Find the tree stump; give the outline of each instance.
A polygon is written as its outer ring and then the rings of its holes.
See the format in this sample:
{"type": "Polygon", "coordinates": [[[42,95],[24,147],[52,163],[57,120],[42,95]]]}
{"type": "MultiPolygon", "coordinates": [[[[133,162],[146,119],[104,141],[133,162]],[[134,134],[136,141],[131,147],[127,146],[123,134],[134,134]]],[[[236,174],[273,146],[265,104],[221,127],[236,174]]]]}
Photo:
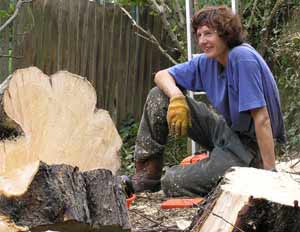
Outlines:
{"type": "MultiPolygon", "coordinates": [[[[9,169],[23,166],[26,163],[41,160],[48,164],[68,164],[79,167],[83,171],[99,168],[105,168],[110,169],[114,174],[120,165],[120,160],[118,154],[121,144],[121,140],[111,119],[107,111],[96,108],[96,94],[94,89],[90,83],[85,79],[76,75],[65,71],[61,71],[49,77],[33,66],[29,68],[17,70],[8,81],[5,82],[1,88],[0,92],[4,92],[3,97],[3,107],[5,112],[0,115],[4,117],[0,119],[1,122],[8,122],[12,120],[20,126],[24,134],[15,140],[5,140],[0,143],[0,155],[1,171],[4,172],[9,169]],[[11,120],[4,116],[6,113],[11,120]]],[[[2,123],[5,127],[8,123],[2,123]]]]}
{"type": "Polygon", "coordinates": [[[49,77],[33,66],[29,68],[18,70],[0,86],[1,103],[0,116],[0,129],[1,133],[0,150],[0,232],[31,231],[42,231],[49,230],[66,232],[105,231],[128,231],[130,227],[128,221],[128,213],[125,202],[125,198],[119,179],[113,176],[121,164],[118,154],[121,144],[121,139],[107,111],[96,109],[96,93],[92,86],[86,79],[65,71],[61,71],[49,77]]]}
{"type": "Polygon", "coordinates": [[[235,167],[228,171],[220,184],[213,192],[204,204],[200,207],[199,214],[195,217],[191,231],[196,232],[215,232],[219,231],[226,232],[232,231],[237,232],[293,232],[300,231],[300,212],[298,204],[300,200],[300,176],[287,173],[278,173],[252,168],[241,168],[235,167]]]}
{"type": "MultiPolygon", "coordinates": [[[[120,180],[113,176],[111,171],[103,169],[94,170],[81,173],[78,169],[68,165],[47,165],[41,162],[38,162],[26,168],[26,171],[32,170],[36,171],[34,176],[26,191],[21,195],[8,197],[2,194],[0,197],[0,209],[1,215],[0,232],[12,232],[23,231],[40,232],[49,230],[53,231],[70,232],[130,231],[130,226],[128,222],[128,213],[125,204],[125,197],[121,187],[120,180]]],[[[3,175],[1,178],[1,187],[3,187],[3,175]]]]}

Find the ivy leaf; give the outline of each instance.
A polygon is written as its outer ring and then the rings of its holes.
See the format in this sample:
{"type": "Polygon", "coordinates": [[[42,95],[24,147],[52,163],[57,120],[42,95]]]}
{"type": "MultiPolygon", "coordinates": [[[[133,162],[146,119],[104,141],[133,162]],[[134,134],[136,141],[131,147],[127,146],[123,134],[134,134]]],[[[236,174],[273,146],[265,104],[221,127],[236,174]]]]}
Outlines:
{"type": "Polygon", "coordinates": [[[0,10],[0,17],[3,18],[4,18],[9,16],[8,12],[4,11],[5,10],[0,10]]]}
{"type": "Polygon", "coordinates": [[[9,15],[13,14],[15,10],[15,4],[14,3],[10,3],[9,5],[8,12],[9,15]]]}

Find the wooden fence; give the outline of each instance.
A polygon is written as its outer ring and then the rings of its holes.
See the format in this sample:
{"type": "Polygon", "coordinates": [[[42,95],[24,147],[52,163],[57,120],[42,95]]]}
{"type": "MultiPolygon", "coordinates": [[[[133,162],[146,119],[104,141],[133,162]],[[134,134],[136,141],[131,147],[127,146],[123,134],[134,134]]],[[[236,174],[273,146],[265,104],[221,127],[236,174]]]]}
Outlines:
{"type": "MultiPolygon", "coordinates": [[[[10,40],[9,42],[10,35],[10,31],[8,28],[0,33],[0,76],[3,80],[3,77],[7,77],[9,74],[9,58],[8,58],[10,54],[9,53],[9,46],[10,40]]],[[[8,9],[9,5],[9,3],[8,1],[0,0],[0,9],[4,9],[4,10],[8,9]]],[[[0,17],[0,25],[2,25],[8,18],[4,16],[0,17]]]]}
{"type": "MultiPolygon", "coordinates": [[[[117,125],[129,115],[133,115],[138,120],[141,115],[145,99],[149,90],[153,85],[153,76],[155,72],[171,64],[162,56],[156,47],[149,42],[137,36],[130,20],[116,5],[108,4],[102,5],[94,1],[84,0],[36,0],[24,6],[14,23],[13,30],[13,48],[12,53],[14,57],[12,70],[32,65],[36,66],[48,74],[52,74],[59,70],[67,70],[85,77],[91,82],[96,89],[98,101],[96,106],[108,110],[117,125]]],[[[168,42],[158,17],[153,16],[145,9],[139,13],[140,24],[147,28],[163,41],[168,42]]]]}

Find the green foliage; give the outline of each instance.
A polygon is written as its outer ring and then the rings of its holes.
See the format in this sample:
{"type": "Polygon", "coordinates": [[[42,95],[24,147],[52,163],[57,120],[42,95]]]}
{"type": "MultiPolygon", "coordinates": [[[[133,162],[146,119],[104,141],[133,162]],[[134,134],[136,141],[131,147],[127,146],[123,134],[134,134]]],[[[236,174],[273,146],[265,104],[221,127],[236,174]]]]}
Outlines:
{"type": "Polygon", "coordinates": [[[169,136],[167,145],[166,146],[164,154],[164,159],[165,165],[170,167],[171,166],[179,164],[181,160],[191,154],[187,154],[187,138],[185,137],[180,138],[176,138],[173,136],[169,136]]]}
{"type": "Polygon", "coordinates": [[[257,1],[257,6],[253,6],[255,1],[242,0],[240,12],[242,16],[243,22],[248,33],[248,41],[256,48],[260,51],[268,63],[276,79],[278,85],[281,98],[281,102],[288,140],[287,146],[285,148],[285,152],[288,154],[300,149],[300,90],[300,36],[299,1],[294,1],[284,2],[278,9],[269,21],[269,17],[277,0],[257,1]]]}
{"type": "Polygon", "coordinates": [[[10,1],[10,3],[8,5],[7,9],[0,9],[0,19],[3,20],[1,19],[6,19],[12,15],[14,13],[15,9],[15,1],[10,1]]]}
{"type": "Polygon", "coordinates": [[[16,2],[14,1],[10,1],[8,10],[8,14],[11,15],[13,14],[15,10],[16,2]]]}
{"type": "MultiPolygon", "coordinates": [[[[0,9],[0,24],[3,25],[14,12],[15,10],[16,1],[14,0],[9,0],[7,1],[1,5],[2,9],[0,9]]],[[[13,24],[11,24],[7,26],[4,31],[9,32],[9,41],[10,41],[7,46],[8,46],[8,50],[5,49],[5,52],[2,53],[5,55],[11,56],[12,54],[12,50],[13,30],[13,24]]],[[[10,74],[12,71],[12,57],[8,57],[4,59],[8,59],[8,70],[10,74]]],[[[7,77],[3,75],[2,74],[2,73],[1,72],[0,81],[1,82],[7,77]]],[[[2,42],[2,37],[0,32],[0,42],[2,42]]]]}
{"type": "Polygon", "coordinates": [[[123,5],[141,5],[146,3],[148,1],[144,0],[116,0],[118,1],[114,1],[116,2],[123,5]]]}
{"type": "MultiPolygon", "coordinates": [[[[239,13],[242,17],[242,21],[248,33],[248,41],[259,51],[264,50],[263,54],[271,69],[276,79],[279,88],[286,129],[288,140],[287,146],[285,146],[286,153],[289,154],[300,150],[300,80],[300,15],[299,0],[291,0],[283,4],[276,12],[270,22],[268,19],[277,0],[256,1],[252,0],[241,0],[239,3],[239,13]],[[266,43],[261,43],[264,39],[266,43]],[[264,33],[268,31],[267,35],[264,33]]],[[[183,157],[187,156],[187,147],[186,139],[176,139],[171,137],[167,145],[165,152],[165,161],[166,165],[171,166],[178,163],[183,157]]],[[[178,34],[183,47],[185,45],[185,32],[178,25],[178,17],[174,13],[172,17],[172,31],[178,34]]],[[[205,5],[210,5],[225,4],[230,6],[230,0],[199,0],[199,9],[205,5]]],[[[125,149],[123,157],[127,157],[127,160],[133,159],[133,149],[134,143],[131,139],[131,144],[125,149]]],[[[182,56],[178,61],[184,61],[186,57],[182,56]]],[[[184,7],[185,0],[181,0],[180,4],[184,7]]],[[[133,168],[129,163],[128,169],[133,168]]]]}
{"type": "Polygon", "coordinates": [[[134,148],[139,124],[131,117],[128,118],[128,119],[124,121],[124,123],[120,126],[119,133],[122,139],[123,143],[122,147],[121,148],[121,160],[122,160],[121,164],[121,168],[120,172],[123,174],[128,175],[132,175],[134,172],[134,148]]]}
{"type": "Polygon", "coordinates": [[[9,16],[8,12],[4,10],[0,10],[0,18],[5,18],[9,16]]]}
{"type": "Polygon", "coordinates": [[[230,0],[198,0],[199,4],[199,8],[202,8],[203,6],[210,5],[226,5],[230,6],[231,2],[230,0]]]}
{"type": "MultiPolygon", "coordinates": [[[[300,86],[300,32],[291,32],[288,27],[287,27],[282,34],[278,40],[274,40],[272,44],[274,51],[274,58],[276,62],[276,67],[274,64],[274,72],[277,76],[277,80],[281,95],[282,105],[287,132],[288,139],[287,148],[288,151],[295,150],[300,150],[300,90],[299,92],[300,86]]],[[[300,27],[300,19],[298,24],[300,27]]]]}
{"type": "MultiPolygon", "coordinates": [[[[131,116],[120,126],[119,133],[123,141],[123,145],[121,148],[121,161],[122,159],[120,173],[127,175],[134,175],[134,147],[139,125],[131,116]]],[[[170,136],[167,143],[164,154],[165,166],[172,166],[178,164],[183,158],[187,156],[187,138],[181,138],[177,139],[170,136]]]]}

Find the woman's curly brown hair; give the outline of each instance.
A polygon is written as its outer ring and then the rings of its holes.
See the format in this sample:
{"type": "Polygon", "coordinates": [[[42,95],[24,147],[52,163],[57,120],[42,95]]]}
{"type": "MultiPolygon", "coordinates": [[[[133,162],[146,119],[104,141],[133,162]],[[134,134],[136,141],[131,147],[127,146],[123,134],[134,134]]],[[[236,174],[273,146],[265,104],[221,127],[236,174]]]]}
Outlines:
{"type": "Polygon", "coordinates": [[[245,41],[246,34],[243,30],[240,18],[239,16],[233,13],[231,9],[226,6],[207,6],[195,13],[192,19],[192,23],[193,33],[196,34],[197,30],[200,26],[206,26],[213,29],[217,31],[218,34],[224,41],[230,49],[241,44],[245,41]]]}

